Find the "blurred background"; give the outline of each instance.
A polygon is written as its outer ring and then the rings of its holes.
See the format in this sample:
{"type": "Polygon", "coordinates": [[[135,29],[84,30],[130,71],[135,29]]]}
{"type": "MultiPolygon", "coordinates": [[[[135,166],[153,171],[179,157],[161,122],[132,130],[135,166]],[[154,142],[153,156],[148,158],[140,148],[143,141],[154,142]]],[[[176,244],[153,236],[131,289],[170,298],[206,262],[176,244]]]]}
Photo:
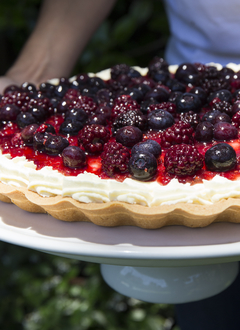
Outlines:
{"type": "MultiPolygon", "coordinates": [[[[0,242],[0,258],[1,262],[0,281],[0,329],[29,330],[99,330],[103,329],[108,330],[179,330],[174,315],[174,306],[163,304],[151,304],[122,296],[114,291],[106,285],[100,274],[99,265],[57,257],[2,242],[0,242]]],[[[74,69],[73,74],[83,72],[96,72],[118,63],[124,63],[146,67],[154,55],[163,56],[165,47],[169,32],[163,5],[160,0],[119,0],[107,20],[102,24],[89,43],[74,69]]],[[[0,0],[0,75],[4,74],[16,58],[22,46],[34,27],[41,1],[37,0],[0,0]]]]}

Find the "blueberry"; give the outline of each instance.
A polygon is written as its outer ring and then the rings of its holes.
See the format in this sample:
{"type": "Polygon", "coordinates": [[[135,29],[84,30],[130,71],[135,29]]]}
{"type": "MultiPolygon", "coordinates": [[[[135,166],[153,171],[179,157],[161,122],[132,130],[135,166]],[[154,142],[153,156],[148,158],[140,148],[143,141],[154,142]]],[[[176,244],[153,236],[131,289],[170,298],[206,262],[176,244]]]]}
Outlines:
{"type": "Polygon", "coordinates": [[[208,103],[209,103],[215,98],[217,98],[221,100],[221,101],[225,101],[231,103],[232,99],[232,95],[230,91],[225,89],[221,89],[223,90],[219,90],[212,93],[210,95],[208,98],[208,103]]]}
{"type": "Polygon", "coordinates": [[[197,82],[199,78],[199,73],[197,68],[194,64],[188,63],[184,63],[180,65],[179,66],[175,74],[175,78],[181,82],[185,84],[189,84],[196,85],[197,82]]]}
{"type": "Polygon", "coordinates": [[[216,115],[214,119],[213,120],[213,124],[215,124],[219,122],[226,122],[231,123],[231,119],[229,115],[225,113],[221,113],[217,115],[216,115]]]}
{"type": "Polygon", "coordinates": [[[113,95],[112,91],[108,90],[110,89],[104,88],[103,89],[99,89],[96,94],[97,102],[98,104],[105,103],[111,103],[113,99],[113,95]]]}
{"type": "Polygon", "coordinates": [[[107,119],[110,119],[111,117],[111,108],[110,106],[102,105],[98,105],[100,106],[96,109],[95,113],[96,115],[100,114],[104,115],[107,119]]]}
{"type": "Polygon", "coordinates": [[[21,87],[23,91],[27,92],[31,94],[33,94],[37,92],[37,89],[35,85],[31,83],[27,82],[24,82],[21,87]]]}
{"type": "Polygon", "coordinates": [[[116,135],[116,141],[127,147],[133,147],[134,145],[142,140],[143,133],[142,132],[139,128],[132,126],[125,126],[123,127],[118,129],[116,135]]]}
{"type": "Polygon", "coordinates": [[[138,143],[133,146],[132,150],[132,154],[137,153],[143,153],[148,152],[154,155],[155,158],[158,158],[161,154],[161,147],[159,143],[154,140],[150,140],[151,139],[141,142],[138,143]]]}
{"type": "Polygon", "coordinates": [[[36,118],[30,113],[28,112],[20,112],[17,117],[17,123],[18,125],[21,129],[28,125],[33,124],[37,122],[36,118]]]}
{"type": "Polygon", "coordinates": [[[64,165],[71,168],[81,168],[85,166],[86,164],[86,156],[83,150],[76,146],[67,146],[62,152],[62,157],[64,165]]]}
{"type": "Polygon", "coordinates": [[[229,123],[225,122],[220,122],[216,124],[215,124],[213,129],[214,137],[217,140],[222,141],[227,140],[236,139],[238,135],[238,131],[236,127],[229,123]]]}
{"type": "Polygon", "coordinates": [[[202,120],[203,121],[207,121],[211,123],[213,123],[215,119],[215,117],[222,113],[221,111],[217,110],[212,110],[214,111],[209,111],[203,115],[202,120]]]}
{"type": "Polygon", "coordinates": [[[82,122],[74,120],[75,119],[69,118],[68,119],[64,119],[66,120],[61,124],[59,132],[64,135],[71,135],[69,136],[77,135],[78,133],[83,127],[84,126],[82,122]]]}
{"type": "Polygon", "coordinates": [[[150,129],[157,130],[162,130],[167,128],[173,125],[174,123],[174,118],[169,112],[162,109],[156,109],[149,113],[148,116],[147,121],[148,119],[148,125],[150,129]]]}
{"type": "Polygon", "coordinates": [[[32,145],[33,143],[33,137],[36,131],[39,126],[36,124],[31,124],[27,126],[22,129],[21,134],[22,139],[26,145],[32,145]]]}
{"type": "Polygon", "coordinates": [[[35,107],[30,107],[28,110],[29,113],[33,115],[34,118],[36,118],[37,122],[43,122],[45,119],[47,115],[47,113],[45,109],[43,107],[39,106],[33,106],[35,107]]]}
{"type": "Polygon", "coordinates": [[[0,120],[3,121],[12,121],[16,120],[17,117],[20,112],[20,108],[15,105],[11,104],[7,105],[6,105],[2,107],[1,106],[0,113],[0,120]]]}
{"type": "Polygon", "coordinates": [[[50,97],[54,95],[55,85],[52,84],[47,82],[44,82],[40,84],[39,89],[41,91],[47,96],[50,97]]]}
{"type": "Polygon", "coordinates": [[[175,92],[178,91],[183,93],[186,92],[186,86],[182,83],[175,79],[170,79],[166,82],[166,86],[170,88],[171,90],[171,92],[175,92]]]}
{"type": "Polygon", "coordinates": [[[165,85],[167,81],[168,81],[170,77],[170,73],[166,71],[162,70],[160,70],[156,72],[150,72],[150,76],[153,80],[157,82],[165,85]]]}
{"type": "Polygon", "coordinates": [[[211,122],[205,121],[200,123],[199,123],[196,128],[195,133],[195,139],[201,142],[210,142],[213,138],[213,125],[211,122]]]}
{"type": "Polygon", "coordinates": [[[147,181],[153,178],[157,171],[157,162],[156,158],[150,153],[147,152],[143,153],[136,153],[132,155],[129,161],[129,171],[133,178],[139,180],[143,181],[147,181]]]}
{"type": "Polygon", "coordinates": [[[56,86],[55,87],[54,91],[54,95],[61,98],[65,95],[69,87],[64,83],[60,84],[56,86]]]}
{"type": "Polygon", "coordinates": [[[235,150],[229,145],[225,143],[220,143],[216,145],[207,150],[205,154],[205,162],[207,170],[217,172],[225,172],[234,169],[237,163],[236,154],[235,150]]]}
{"type": "Polygon", "coordinates": [[[177,112],[179,113],[191,111],[198,112],[200,111],[202,104],[201,100],[198,95],[190,93],[183,93],[176,101],[177,112]]]}
{"type": "Polygon", "coordinates": [[[162,87],[157,87],[146,93],[145,98],[146,99],[152,99],[157,100],[160,104],[160,102],[164,102],[168,101],[170,94],[168,90],[162,87]]]}
{"type": "Polygon", "coordinates": [[[182,96],[183,92],[179,91],[172,91],[170,94],[168,102],[170,102],[176,104],[177,100],[182,96]]]}
{"type": "Polygon", "coordinates": [[[36,132],[33,137],[33,149],[40,152],[44,152],[45,150],[45,142],[49,136],[53,135],[52,134],[48,132],[43,133],[39,132],[36,132]]]}
{"type": "Polygon", "coordinates": [[[232,109],[232,115],[233,115],[239,111],[240,111],[240,104],[239,100],[233,104],[232,109]]]}
{"type": "Polygon", "coordinates": [[[207,95],[206,91],[202,88],[198,86],[193,88],[189,91],[189,93],[197,95],[200,99],[202,103],[203,106],[207,101],[207,95]]]}
{"type": "Polygon", "coordinates": [[[54,135],[49,135],[45,142],[45,152],[49,155],[57,155],[61,153],[69,144],[68,140],[60,136],[54,135]]]}
{"type": "Polygon", "coordinates": [[[95,114],[89,118],[88,123],[89,124],[96,124],[106,126],[108,122],[107,121],[108,117],[103,114],[95,114]]]}
{"type": "Polygon", "coordinates": [[[74,108],[66,112],[65,117],[65,119],[70,119],[81,122],[84,124],[85,124],[88,118],[88,116],[86,112],[82,109],[78,108],[79,109],[75,108],[74,108]]]}

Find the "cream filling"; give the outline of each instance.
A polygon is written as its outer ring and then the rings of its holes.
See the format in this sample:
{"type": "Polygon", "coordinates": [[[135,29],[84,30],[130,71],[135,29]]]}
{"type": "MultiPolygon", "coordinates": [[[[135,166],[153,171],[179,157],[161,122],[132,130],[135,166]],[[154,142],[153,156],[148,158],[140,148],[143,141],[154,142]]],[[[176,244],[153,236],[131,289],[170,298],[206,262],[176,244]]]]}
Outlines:
{"type": "MultiPolygon", "coordinates": [[[[163,186],[155,182],[142,182],[127,178],[123,182],[119,182],[113,179],[102,179],[94,174],[85,172],[73,177],[64,175],[55,170],[50,167],[45,167],[36,171],[36,166],[32,161],[28,161],[24,156],[11,159],[10,154],[3,154],[0,150],[0,182],[17,187],[26,187],[44,197],[60,195],[64,197],[71,197],[76,200],[85,203],[103,203],[113,201],[117,201],[148,206],[155,206],[175,204],[181,202],[208,205],[226,198],[240,198],[240,180],[232,181],[218,175],[209,181],[205,180],[201,183],[193,185],[179,183],[177,179],[173,179],[169,184],[163,186]]],[[[97,76],[105,80],[109,78],[110,71],[107,69],[97,74],[97,76]]],[[[236,71],[240,70],[240,65],[230,64],[227,66],[236,71]]],[[[147,69],[135,67],[143,75],[147,73],[147,69]]],[[[177,66],[171,66],[170,71],[175,72],[177,66]]],[[[220,64],[215,64],[219,70],[221,68],[220,64]]],[[[52,81],[57,83],[57,80],[52,81]]]]}

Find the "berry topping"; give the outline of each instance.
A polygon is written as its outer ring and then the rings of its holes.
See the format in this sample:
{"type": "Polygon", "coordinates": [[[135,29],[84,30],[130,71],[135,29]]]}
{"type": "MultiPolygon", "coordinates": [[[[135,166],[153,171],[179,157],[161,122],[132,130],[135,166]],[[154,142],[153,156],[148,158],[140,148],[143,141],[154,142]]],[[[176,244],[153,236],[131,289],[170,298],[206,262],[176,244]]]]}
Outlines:
{"type": "Polygon", "coordinates": [[[86,156],[83,150],[76,146],[69,146],[62,150],[62,157],[64,165],[71,168],[81,168],[85,166],[86,164],[86,156]]]}
{"type": "Polygon", "coordinates": [[[238,131],[236,127],[229,123],[225,122],[219,122],[214,125],[213,133],[215,139],[221,141],[226,141],[237,138],[238,134],[238,131]]]}
{"type": "Polygon", "coordinates": [[[205,162],[207,170],[215,172],[225,172],[234,169],[237,163],[236,154],[236,153],[232,146],[229,145],[225,143],[220,143],[216,145],[215,145],[206,151],[205,156],[205,162]]]}
{"type": "Polygon", "coordinates": [[[133,153],[129,161],[129,171],[133,178],[139,180],[143,181],[147,181],[153,178],[155,175],[157,171],[157,161],[155,157],[150,153],[147,152],[143,153],[133,153]]]}
{"type": "Polygon", "coordinates": [[[123,173],[127,172],[128,169],[128,165],[130,157],[130,153],[127,147],[124,147],[121,143],[113,142],[109,142],[104,145],[104,149],[101,155],[101,159],[102,167],[103,171],[109,176],[111,177],[119,172],[123,173]]]}
{"type": "Polygon", "coordinates": [[[119,129],[118,130],[116,134],[116,141],[127,147],[132,147],[137,143],[141,141],[143,136],[142,132],[139,128],[132,126],[125,126],[119,129]]]}
{"type": "Polygon", "coordinates": [[[154,155],[155,158],[158,158],[161,154],[161,147],[159,143],[158,143],[154,140],[148,139],[148,140],[141,142],[138,143],[133,146],[132,151],[131,149],[132,154],[137,153],[144,153],[148,152],[154,155]]]}
{"type": "Polygon", "coordinates": [[[160,109],[156,109],[149,113],[147,118],[148,122],[148,127],[153,130],[163,130],[173,125],[174,123],[174,119],[173,117],[168,111],[160,109]]]}
{"type": "Polygon", "coordinates": [[[164,165],[167,172],[174,175],[178,176],[193,175],[199,170],[203,167],[203,157],[194,146],[183,144],[178,145],[174,145],[169,148],[166,153],[164,159],[164,165]]]}
{"type": "Polygon", "coordinates": [[[101,125],[91,124],[93,125],[87,125],[79,132],[79,136],[78,140],[80,145],[83,145],[86,151],[92,154],[96,154],[100,153],[103,149],[103,145],[108,141],[110,137],[110,133],[108,129],[101,125]]]}
{"type": "Polygon", "coordinates": [[[182,143],[186,144],[190,144],[192,143],[192,139],[193,129],[189,123],[184,122],[180,121],[167,129],[162,133],[161,146],[164,148],[168,148],[176,144],[182,144],[182,143]]]}

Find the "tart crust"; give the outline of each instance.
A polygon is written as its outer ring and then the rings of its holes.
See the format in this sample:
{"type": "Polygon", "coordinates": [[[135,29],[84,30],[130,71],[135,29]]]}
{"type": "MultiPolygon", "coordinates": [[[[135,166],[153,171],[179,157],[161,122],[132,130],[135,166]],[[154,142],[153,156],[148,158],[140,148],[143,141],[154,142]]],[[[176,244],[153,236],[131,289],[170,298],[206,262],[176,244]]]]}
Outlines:
{"type": "Polygon", "coordinates": [[[227,222],[240,223],[240,199],[231,198],[217,202],[212,205],[203,205],[182,203],[178,203],[174,205],[167,205],[151,207],[130,204],[122,202],[94,203],[85,204],[77,201],[70,197],[54,196],[56,197],[42,197],[36,193],[28,190],[27,188],[17,188],[13,186],[0,183],[0,200],[4,202],[11,203],[26,211],[36,213],[46,213],[60,220],[72,222],[80,221],[91,222],[97,225],[110,227],[127,225],[150,229],[155,229],[170,225],[181,225],[194,228],[207,226],[214,222],[227,222]]]}

